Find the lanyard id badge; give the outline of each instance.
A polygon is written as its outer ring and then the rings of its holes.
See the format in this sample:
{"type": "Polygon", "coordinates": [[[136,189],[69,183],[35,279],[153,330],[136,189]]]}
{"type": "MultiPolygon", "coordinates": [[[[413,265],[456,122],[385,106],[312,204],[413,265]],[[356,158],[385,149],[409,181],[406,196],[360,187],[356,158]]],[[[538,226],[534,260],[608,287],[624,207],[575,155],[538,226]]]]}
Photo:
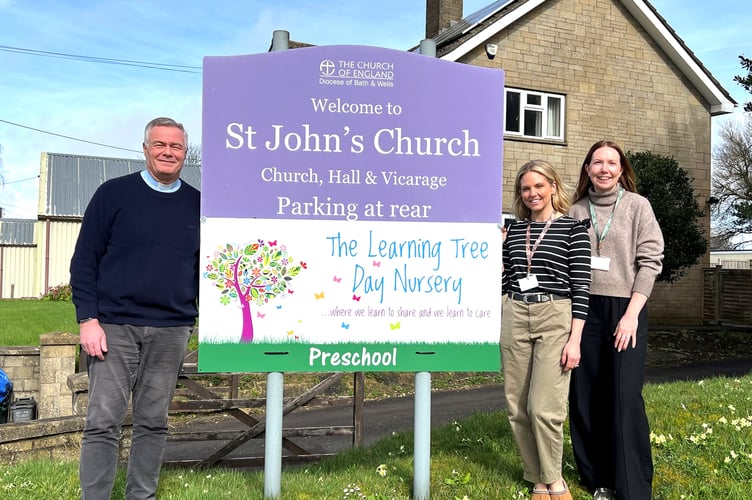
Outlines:
{"type": "Polygon", "coordinates": [[[519,285],[522,292],[536,288],[539,286],[538,281],[536,276],[532,274],[532,258],[540,243],[550,227],[553,221],[554,213],[552,213],[543,229],[531,248],[530,244],[531,236],[531,229],[532,221],[528,222],[526,234],[526,247],[527,269],[527,277],[519,279],[519,285]]]}
{"type": "Polygon", "coordinates": [[[608,271],[610,266],[610,257],[595,256],[591,256],[591,269],[597,270],[608,271]]]}
{"type": "Polygon", "coordinates": [[[591,216],[592,224],[597,240],[598,244],[596,248],[597,255],[591,256],[591,268],[594,270],[608,271],[610,267],[610,258],[601,256],[600,253],[603,247],[603,243],[608,233],[612,223],[615,211],[623,195],[624,189],[621,185],[618,194],[610,215],[605,224],[602,231],[598,231],[597,217],[593,203],[589,200],[588,202],[591,216]]]}
{"type": "Polygon", "coordinates": [[[526,277],[519,280],[519,285],[521,292],[525,292],[538,287],[538,282],[536,276],[531,274],[526,277]]]}

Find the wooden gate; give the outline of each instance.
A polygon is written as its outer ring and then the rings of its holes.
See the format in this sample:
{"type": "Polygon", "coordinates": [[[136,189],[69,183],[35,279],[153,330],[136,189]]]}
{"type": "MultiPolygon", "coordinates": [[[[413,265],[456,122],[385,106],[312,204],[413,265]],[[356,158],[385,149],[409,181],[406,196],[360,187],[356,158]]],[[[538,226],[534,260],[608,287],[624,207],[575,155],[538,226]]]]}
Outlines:
{"type": "MultiPolygon", "coordinates": [[[[183,413],[204,412],[215,412],[226,413],[246,425],[247,429],[239,431],[205,431],[169,432],[168,441],[222,441],[226,442],[205,458],[200,460],[165,461],[164,465],[198,468],[215,466],[236,467],[255,467],[264,465],[264,456],[229,458],[228,454],[250,440],[264,437],[265,421],[250,414],[247,409],[265,407],[265,398],[243,399],[238,397],[240,374],[198,374],[197,369],[197,352],[193,351],[187,355],[178,383],[185,389],[178,389],[170,407],[170,411],[183,413]],[[200,382],[219,375],[227,379],[229,386],[208,388],[200,382]]],[[[322,397],[326,390],[340,382],[347,373],[340,372],[332,374],[298,397],[285,401],[283,416],[307,405],[353,405],[353,425],[321,427],[284,428],[282,446],[289,453],[282,456],[284,463],[291,464],[305,463],[323,458],[330,454],[312,453],[295,443],[290,437],[302,437],[336,435],[352,435],[352,447],[361,447],[363,439],[364,373],[353,373],[353,396],[322,397]]]]}

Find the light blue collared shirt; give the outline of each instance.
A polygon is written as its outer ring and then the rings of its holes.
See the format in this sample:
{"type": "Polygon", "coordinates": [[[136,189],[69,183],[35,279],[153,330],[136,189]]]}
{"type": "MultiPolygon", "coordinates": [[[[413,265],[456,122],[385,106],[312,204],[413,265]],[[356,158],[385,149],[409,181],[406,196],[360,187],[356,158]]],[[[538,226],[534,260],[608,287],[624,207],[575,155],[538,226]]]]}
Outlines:
{"type": "Polygon", "coordinates": [[[151,174],[148,170],[141,171],[141,176],[148,186],[156,191],[160,192],[171,193],[176,191],[180,188],[182,180],[178,179],[174,182],[170,184],[163,184],[156,180],[151,174]]]}

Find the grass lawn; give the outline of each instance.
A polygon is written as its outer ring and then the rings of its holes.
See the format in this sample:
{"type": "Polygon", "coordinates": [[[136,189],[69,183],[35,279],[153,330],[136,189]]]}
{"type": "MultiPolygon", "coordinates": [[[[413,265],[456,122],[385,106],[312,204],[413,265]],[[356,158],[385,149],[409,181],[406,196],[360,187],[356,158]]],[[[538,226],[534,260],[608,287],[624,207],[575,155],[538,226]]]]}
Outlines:
{"type": "MultiPolygon", "coordinates": [[[[655,466],[654,499],[684,499],[747,498],[752,485],[752,373],[737,379],[719,377],[695,382],[679,382],[646,385],[644,393],[652,430],[651,438],[655,466]]],[[[529,485],[522,480],[521,464],[505,412],[481,414],[432,430],[430,488],[432,498],[454,500],[529,498],[529,485]]],[[[338,499],[410,499],[413,477],[413,433],[398,433],[368,448],[352,450],[308,466],[286,468],[282,475],[282,498],[301,500],[338,499]]],[[[161,476],[159,498],[189,500],[244,498],[264,498],[264,471],[244,471],[213,468],[205,470],[164,469],[161,476]]],[[[12,465],[0,463],[0,498],[27,499],[51,498],[60,499],[80,498],[77,462],[32,461],[12,465]]],[[[38,345],[39,334],[57,331],[78,332],[72,303],[31,300],[0,300],[0,345],[38,345]]],[[[590,499],[592,495],[579,486],[570,443],[566,442],[564,460],[564,474],[576,499],[590,499]]],[[[684,345],[686,332],[680,332],[662,337],[679,343],[665,346],[673,351],[684,345]]],[[[398,374],[377,374],[384,379],[383,388],[399,388],[398,374]]],[[[120,470],[112,498],[124,498],[124,473],[120,470]]],[[[444,387],[437,377],[434,389],[455,388],[451,385],[444,387]]],[[[379,385],[370,377],[366,385],[371,388],[379,385]]]]}
{"type": "MultiPolygon", "coordinates": [[[[655,466],[653,500],[695,499],[747,499],[752,480],[752,374],[736,379],[720,377],[694,382],[678,382],[645,385],[645,395],[652,431],[651,439],[655,466]]],[[[431,498],[446,500],[529,499],[529,484],[523,481],[521,464],[505,412],[491,412],[476,415],[432,430],[430,482],[431,498]]],[[[343,499],[410,499],[413,482],[413,435],[407,432],[395,434],[367,448],[350,450],[311,465],[284,468],[281,479],[282,498],[300,500],[343,499]]],[[[191,500],[248,498],[264,498],[264,476],[261,470],[246,471],[211,468],[206,470],[163,469],[157,498],[191,500]]],[[[41,498],[70,499],[80,498],[77,462],[33,461],[11,465],[0,464],[0,498],[37,500],[41,498]]],[[[575,499],[584,500],[593,496],[579,485],[567,435],[563,471],[575,499]]],[[[124,498],[124,472],[120,469],[112,498],[124,498]]]]}
{"type": "Polygon", "coordinates": [[[9,346],[39,346],[39,334],[63,331],[73,333],[77,335],[79,331],[75,316],[75,310],[71,301],[44,301],[35,299],[21,300],[1,299],[0,304],[0,345],[9,346]]]}

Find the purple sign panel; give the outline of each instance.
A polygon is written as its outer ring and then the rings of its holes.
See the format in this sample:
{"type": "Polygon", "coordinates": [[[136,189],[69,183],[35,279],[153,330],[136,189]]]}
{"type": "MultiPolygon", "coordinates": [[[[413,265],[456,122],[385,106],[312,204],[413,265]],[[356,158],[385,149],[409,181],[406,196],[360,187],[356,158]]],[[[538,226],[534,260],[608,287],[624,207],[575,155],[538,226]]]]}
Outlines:
{"type": "Polygon", "coordinates": [[[317,220],[368,220],[428,222],[498,222],[501,204],[501,138],[503,75],[501,71],[452,63],[411,53],[363,46],[327,46],[235,57],[206,57],[204,64],[203,168],[203,215],[207,217],[249,217],[317,220]]]}
{"type": "Polygon", "coordinates": [[[329,46],[236,57],[206,57],[204,65],[203,145],[199,365],[201,371],[495,371],[499,366],[501,236],[496,225],[501,216],[503,72],[444,61],[411,53],[363,46],[329,46]]]}

